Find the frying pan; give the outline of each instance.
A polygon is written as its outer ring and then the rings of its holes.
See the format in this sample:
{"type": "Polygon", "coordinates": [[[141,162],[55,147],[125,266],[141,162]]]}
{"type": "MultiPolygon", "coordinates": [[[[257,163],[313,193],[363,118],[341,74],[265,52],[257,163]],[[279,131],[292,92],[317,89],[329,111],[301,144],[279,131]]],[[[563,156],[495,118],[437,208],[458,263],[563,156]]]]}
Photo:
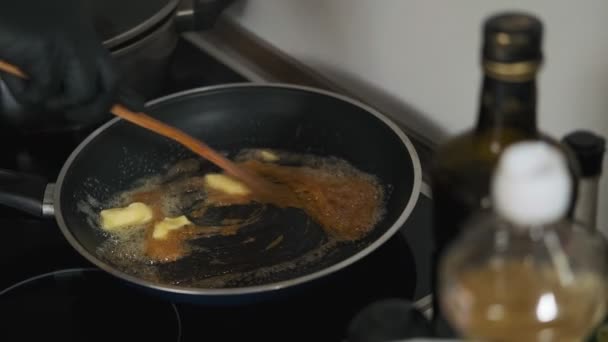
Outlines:
{"type": "MultiPolygon", "coordinates": [[[[166,172],[176,162],[197,157],[177,143],[117,118],[113,119],[97,129],[76,148],[65,163],[54,185],[38,177],[4,170],[0,173],[0,204],[13,207],[39,216],[54,217],[65,238],[78,252],[96,266],[136,287],[178,300],[219,303],[242,299],[248,296],[270,296],[309,284],[345,268],[373,252],[401,228],[412,211],[418,198],[421,182],[421,170],[418,157],[409,139],[392,121],[374,109],[347,97],[319,89],[283,84],[247,84],[224,85],[190,90],[158,99],[148,104],[147,113],[200,139],[231,157],[244,148],[265,148],[323,156],[333,156],[346,160],[357,168],[378,178],[385,191],[385,214],[370,233],[358,241],[327,244],[328,238],[319,225],[297,209],[263,206],[259,220],[231,235],[219,235],[191,241],[197,248],[188,256],[177,261],[158,265],[127,266],[105,256],[100,249],[110,239],[96,225],[90,213],[98,213],[115,194],[130,189],[139,180],[166,172]],[[153,271],[155,275],[152,279],[148,273],[153,271]]],[[[220,211],[215,214],[220,218],[251,211],[248,207],[236,206],[225,212],[220,211]]],[[[199,169],[192,172],[206,172],[214,169],[210,163],[201,160],[199,169]]]]}

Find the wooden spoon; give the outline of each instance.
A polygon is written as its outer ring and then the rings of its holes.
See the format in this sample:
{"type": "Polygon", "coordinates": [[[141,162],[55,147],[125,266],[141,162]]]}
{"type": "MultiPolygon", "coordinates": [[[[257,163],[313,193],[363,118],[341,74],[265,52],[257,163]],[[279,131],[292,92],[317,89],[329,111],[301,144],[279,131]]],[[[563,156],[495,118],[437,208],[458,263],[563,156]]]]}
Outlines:
{"type": "MultiPolygon", "coordinates": [[[[242,181],[254,191],[268,194],[274,191],[285,191],[281,186],[281,190],[274,184],[240,167],[214,150],[203,142],[174,127],[166,124],[150,116],[140,112],[134,112],[120,104],[116,104],[111,107],[110,111],[115,115],[134,124],[176,141],[187,148],[216,165],[234,177],[242,181]]],[[[29,78],[21,69],[7,62],[0,60],[0,70],[12,75],[25,79],[29,78]]]]}

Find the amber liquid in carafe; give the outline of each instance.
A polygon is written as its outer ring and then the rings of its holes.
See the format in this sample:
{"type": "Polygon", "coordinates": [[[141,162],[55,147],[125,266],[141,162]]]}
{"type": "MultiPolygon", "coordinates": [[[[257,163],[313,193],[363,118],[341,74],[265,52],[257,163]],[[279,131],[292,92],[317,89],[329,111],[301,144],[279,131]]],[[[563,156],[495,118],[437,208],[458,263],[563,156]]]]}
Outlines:
{"type": "Polygon", "coordinates": [[[450,317],[456,328],[464,337],[488,341],[582,341],[601,318],[607,301],[603,297],[603,282],[599,274],[588,272],[581,272],[575,275],[574,280],[565,285],[555,269],[532,264],[519,260],[508,261],[498,260],[494,265],[490,262],[488,267],[474,269],[462,272],[451,288],[445,292],[442,305],[446,316],[450,317]]]}

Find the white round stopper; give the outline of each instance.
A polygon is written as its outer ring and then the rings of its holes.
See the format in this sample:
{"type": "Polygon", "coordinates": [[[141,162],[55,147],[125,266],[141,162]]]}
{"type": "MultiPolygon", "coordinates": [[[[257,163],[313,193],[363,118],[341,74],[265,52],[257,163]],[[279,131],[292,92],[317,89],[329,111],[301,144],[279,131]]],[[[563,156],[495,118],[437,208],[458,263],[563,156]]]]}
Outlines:
{"type": "Polygon", "coordinates": [[[527,227],[551,224],[565,217],[571,200],[572,192],[572,182],[565,156],[560,150],[546,142],[538,141],[530,141],[513,144],[506,149],[500,159],[491,183],[491,194],[495,210],[501,216],[514,224],[527,227]]]}

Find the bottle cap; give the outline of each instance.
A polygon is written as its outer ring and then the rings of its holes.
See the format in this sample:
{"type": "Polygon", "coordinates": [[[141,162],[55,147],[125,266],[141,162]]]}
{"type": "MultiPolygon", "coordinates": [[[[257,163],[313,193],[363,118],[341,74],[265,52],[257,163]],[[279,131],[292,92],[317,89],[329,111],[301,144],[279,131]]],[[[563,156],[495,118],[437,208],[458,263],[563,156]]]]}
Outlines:
{"type": "Polygon", "coordinates": [[[579,130],[566,135],[563,139],[564,144],[572,150],[581,168],[582,177],[592,177],[600,175],[602,172],[603,157],[606,149],[606,140],[602,137],[595,134],[589,131],[579,130]]]}
{"type": "Polygon", "coordinates": [[[513,144],[506,149],[500,159],[491,183],[491,194],[495,210],[502,217],[518,226],[528,227],[551,224],[565,217],[569,208],[572,194],[572,180],[570,176],[566,157],[560,150],[546,142],[538,141],[527,141],[513,144]]]}
{"type": "Polygon", "coordinates": [[[483,59],[494,62],[505,63],[512,63],[528,61],[542,61],[542,56],[541,45],[543,29],[541,21],[532,15],[522,12],[505,12],[493,16],[487,19],[484,24],[484,36],[483,59]]]}

